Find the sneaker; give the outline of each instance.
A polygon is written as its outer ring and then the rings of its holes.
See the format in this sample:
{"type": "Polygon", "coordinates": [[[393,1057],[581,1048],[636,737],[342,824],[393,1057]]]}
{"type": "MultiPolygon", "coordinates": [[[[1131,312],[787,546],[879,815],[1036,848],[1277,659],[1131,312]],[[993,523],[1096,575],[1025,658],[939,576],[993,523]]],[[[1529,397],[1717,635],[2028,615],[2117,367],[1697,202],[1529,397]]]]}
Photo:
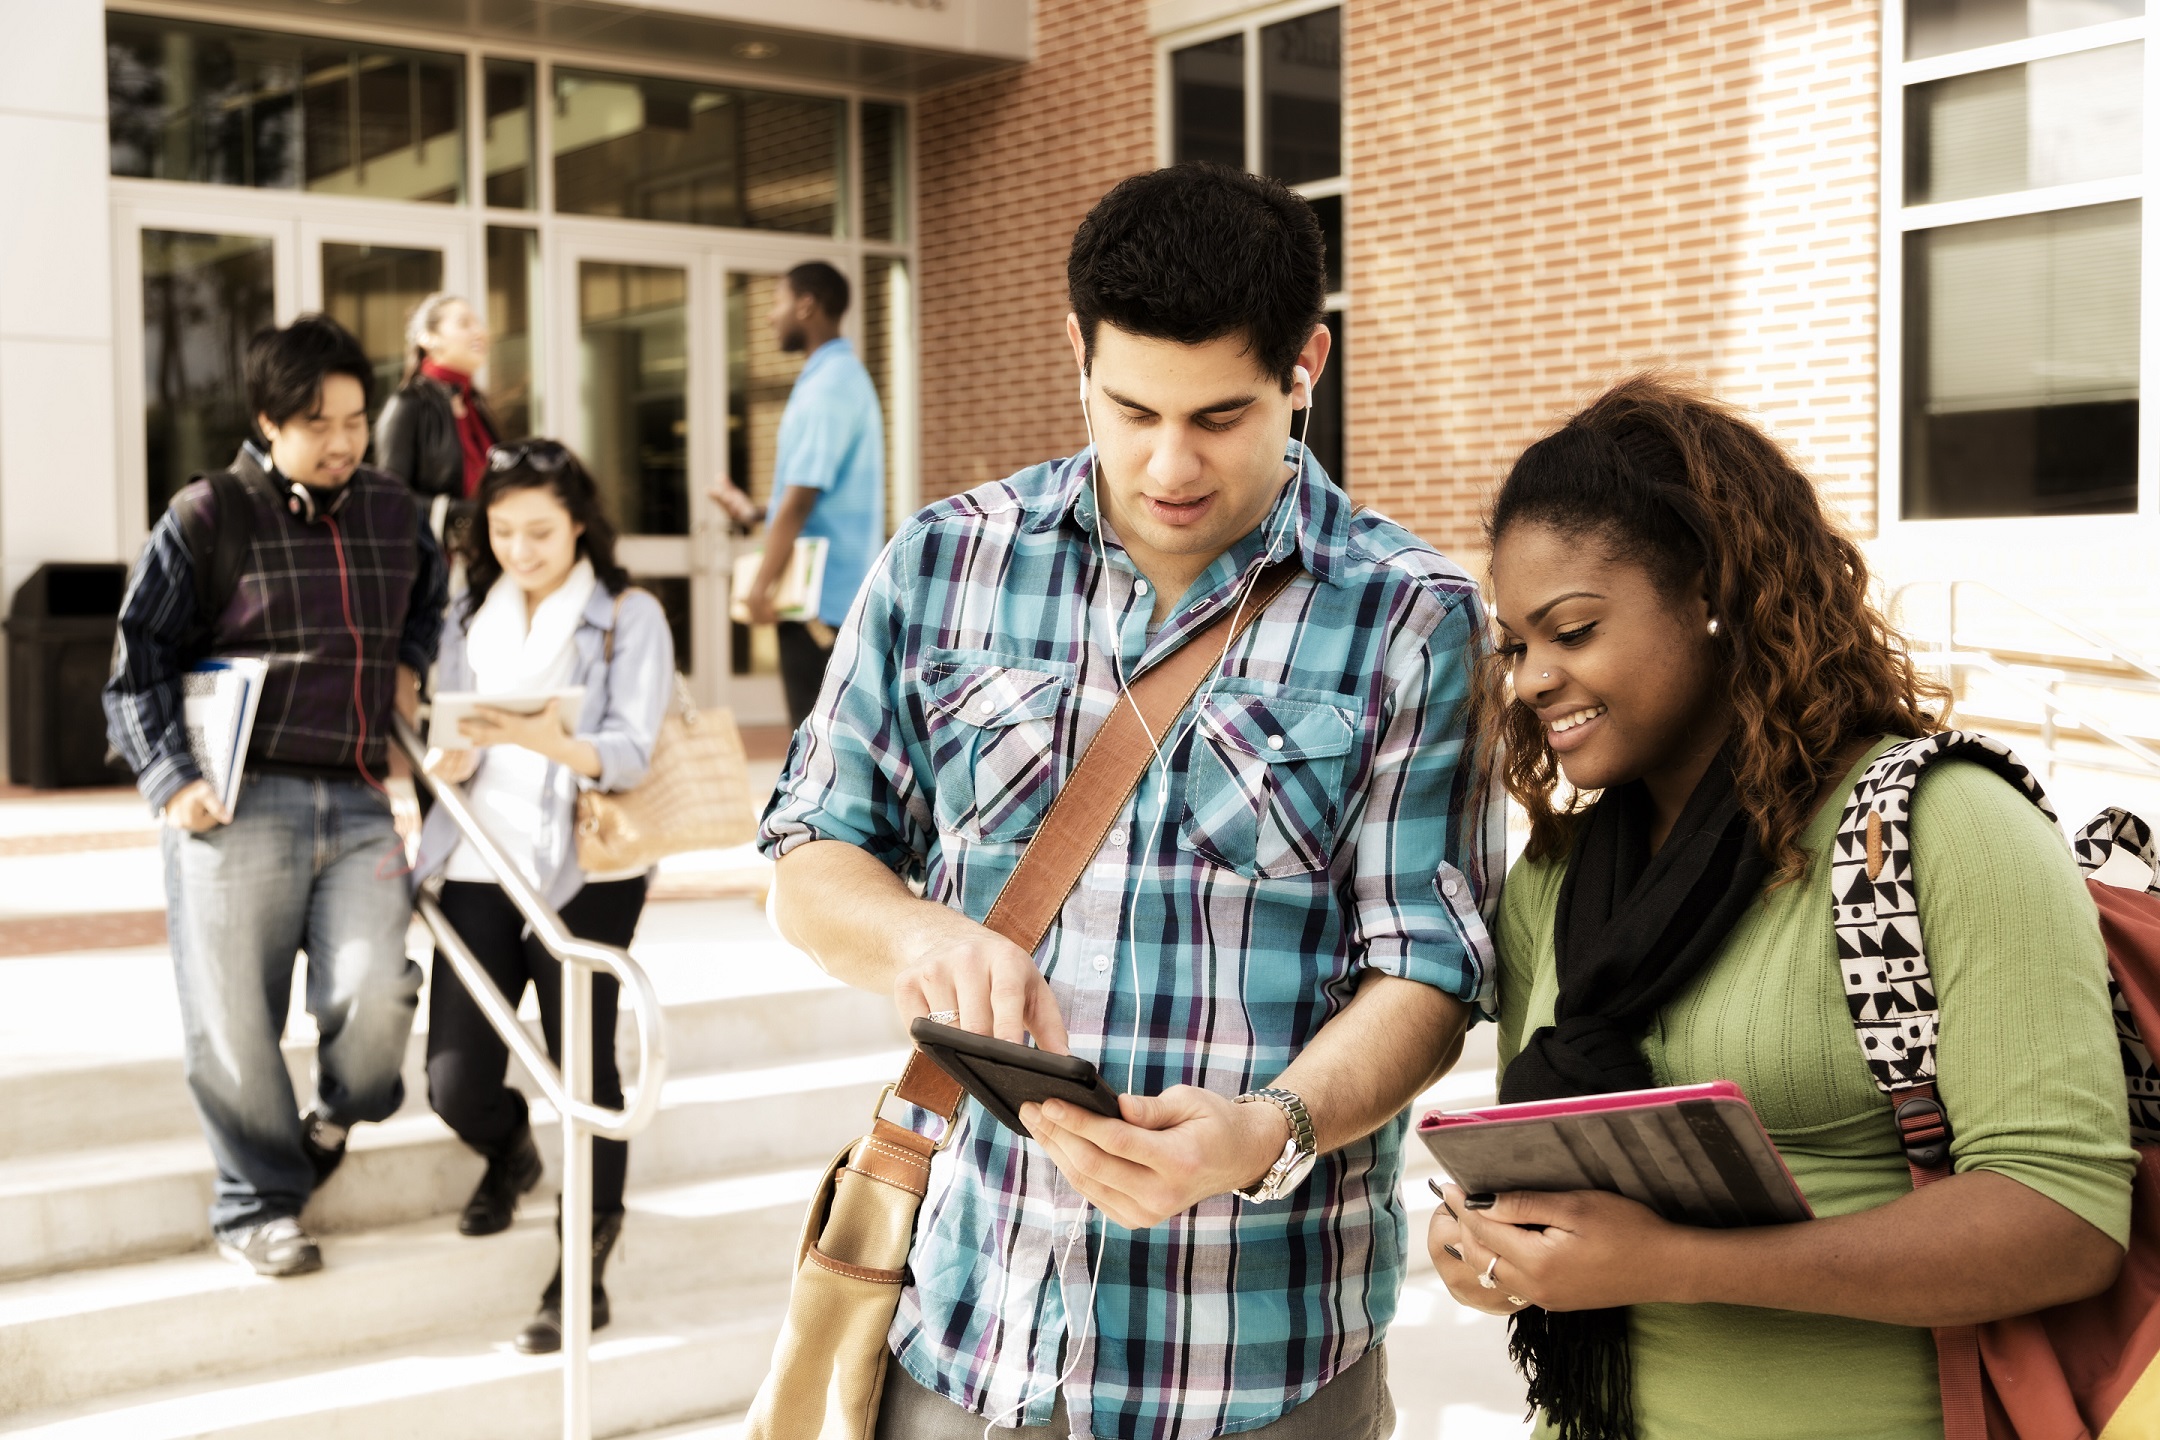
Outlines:
{"type": "Polygon", "coordinates": [[[319,1112],[311,1112],[301,1120],[303,1128],[302,1148],[313,1170],[315,1188],[319,1189],[336,1170],[346,1155],[348,1130],[324,1119],[319,1112]],[[334,1138],[334,1144],[326,1143],[334,1138]]]}
{"type": "Polygon", "coordinates": [[[318,1271],[323,1266],[319,1248],[294,1217],[280,1217],[261,1224],[219,1235],[217,1242],[221,1255],[250,1267],[257,1274],[282,1278],[318,1271]]]}

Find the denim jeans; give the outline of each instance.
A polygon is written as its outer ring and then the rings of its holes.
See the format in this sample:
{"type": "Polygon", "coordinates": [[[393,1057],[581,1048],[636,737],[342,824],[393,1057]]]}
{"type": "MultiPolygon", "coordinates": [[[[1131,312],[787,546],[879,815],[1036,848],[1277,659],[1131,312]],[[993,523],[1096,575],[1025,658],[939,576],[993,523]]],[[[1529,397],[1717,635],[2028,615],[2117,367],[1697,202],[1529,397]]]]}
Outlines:
{"type": "Polygon", "coordinates": [[[318,1027],[317,1110],[340,1125],[387,1119],[403,1102],[401,1066],[416,1008],[422,973],[404,952],[412,898],[403,853],[386,797],[362,783],[251,773],[245,777],[231,823],[196,835],[169,829],[162,836],[171,943],[184,1031],[186,1075],[218,1170],[209,1223],[219,1235],[300,1212],[312,1189],[313,1172],[303,1147],[299,1109],[281,1051],[297,952],[307,952],[306,1004],[318,1027]]]}

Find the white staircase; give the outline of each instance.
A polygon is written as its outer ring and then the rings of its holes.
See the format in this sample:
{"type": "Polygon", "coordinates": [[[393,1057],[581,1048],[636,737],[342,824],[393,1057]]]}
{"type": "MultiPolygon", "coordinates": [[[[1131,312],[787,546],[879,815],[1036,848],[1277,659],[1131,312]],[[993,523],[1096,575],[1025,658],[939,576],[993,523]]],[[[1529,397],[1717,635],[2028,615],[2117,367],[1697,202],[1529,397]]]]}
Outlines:
{"type": "MultiPolygon", "coordinates": [[[[454,1221],[482,1166],[427,1109],[418,1034],[406,1062],[408,1103],[389,1123],[357,1129],[349,1157],[304,1216],[324,1246],[324,1271],[286,1281],[257,1278],[206,1248],[211,1167],[175,1055],[19,1065],[0,1070],[0,1433],[54,1440],[400,1436],[414,1440],[546,1437],[559,1422],[560,1371],[552,1358],[519,1356],[507,1342],[531,1312],[554,1263],[552,1190],[559,1130],[539,1104],[533,1121],[551,1172],[505,1235],[467,1240],[454,1221]]],[[[864,1126],[879,1087],[897,1073],[904,1038],[887,1000],[835,987],[773,937],[748,901],[651,906],[636,949],[666,1002],[671,1070],[658,1120],[631,1144],[629,1215],[607,1281],[615,1319],[592,1346],[595,1434],[622,1435],[743,1410],[767,1366],[807,1193],[828,1157],[864,1126]]],[[[287,1058],[305,1097],[313,1051],[300,1026],[287,1058]]],[[[95,1009],[102,970],[90,965],[77,1004],[95,1009]]],[[[161,955],[132,972],[154,984],[161,955]]]]}

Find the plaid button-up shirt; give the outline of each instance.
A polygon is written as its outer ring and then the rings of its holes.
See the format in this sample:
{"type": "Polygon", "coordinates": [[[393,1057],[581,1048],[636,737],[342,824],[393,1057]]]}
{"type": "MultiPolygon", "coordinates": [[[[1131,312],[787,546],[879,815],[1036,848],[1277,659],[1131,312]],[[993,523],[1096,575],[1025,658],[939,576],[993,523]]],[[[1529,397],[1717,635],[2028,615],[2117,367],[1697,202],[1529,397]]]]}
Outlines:
{"type": "MultiPolygon", "coordinates": [[[[1038,953],[1078,1054],[1096,1062],[1113,1086],[1149,1095],[1184,1082],[1230,1096],[1271,1083],[1344,1005],[1366,969],[1435,986],[1489,1010],[1493,962],[1485,921],[1502,873],[1498,796],[1481,800],[1463,738],[1472,661],[1485,637],[1476,586],[1458,569],[1389,520],[1358,511],[1310,460],[1264,524],[1212,564],[1159,628],[1150,629],[1153,600],[1122,548],[1105,535],[1099,563],[1087,453],[927,507],[893,539],[839,636],[817,711],[798,733],[761,839],[775,856],[813,839],[844,840],[923,882],[928,897],[984,918],[1061,783],[1118,698],[1118,670],[1137,678],[1237,600],[1252,571],[1294,550],[1307,571],[1250,627],[1178,725],[1038,953]]],[[[956,1142],[936,1160],[890,1342],[899,1363],[922,1385],[1001,1424],[1047,1424],[1060,1380],[1076,1434],[1186,1440],[1261,1427],[1299,1403],[1378,1344],[1394,1312],[1408,1242],[1399,1188],[1405,1117],[1325,1157],[1287,1200],[1259,1207],[1221,1195],[1146,1231],[1129,1231],[1094,1212],[1035,1145],[1008,1133],[970,1100],[956,1142]]]]}

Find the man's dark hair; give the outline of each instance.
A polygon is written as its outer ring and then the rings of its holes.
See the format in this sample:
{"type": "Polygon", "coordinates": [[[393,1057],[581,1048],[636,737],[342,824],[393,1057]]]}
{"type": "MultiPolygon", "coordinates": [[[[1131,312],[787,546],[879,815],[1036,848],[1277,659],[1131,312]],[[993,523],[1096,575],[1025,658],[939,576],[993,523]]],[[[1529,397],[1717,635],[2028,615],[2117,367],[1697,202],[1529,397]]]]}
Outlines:
{"type": "Polygon", "coordinates": [[[811,297],[830,320],[837,322],[844,316],[850,303],[851,289],[845,276],[833,266],[821,261],[809,261],[797,265],[788,271],[784,277],[791,291],[797,295],[811,297]]]}
{"type": "Polygon", "coordinates": [[[1091,364],[1098,326],[1104,321],[1129,334],[1193,345],[1241,333],[1261,368],[1289,392],[1297,356],[1325,311],[1325,260],[1323,235],[1308,202],[1278,182],[1210,163],[1189,162],[1126,178],[1100,199],[1075,232],[1068,263],[1069,296],[1091,364]]]}
{"type": "Polygon", "coordinates": [[[293,416],[310,413],[317,405],[324,382],[333,374],[348,374],[361,384],[365,406],[372,409],[375,378],[373,368],[359,341],[337,321],[320,313],[303,314],[286,328],[265,327],[249,341],[244,368],[252,430],[254,416],[267,414],[280,427],[293,416]]]}

